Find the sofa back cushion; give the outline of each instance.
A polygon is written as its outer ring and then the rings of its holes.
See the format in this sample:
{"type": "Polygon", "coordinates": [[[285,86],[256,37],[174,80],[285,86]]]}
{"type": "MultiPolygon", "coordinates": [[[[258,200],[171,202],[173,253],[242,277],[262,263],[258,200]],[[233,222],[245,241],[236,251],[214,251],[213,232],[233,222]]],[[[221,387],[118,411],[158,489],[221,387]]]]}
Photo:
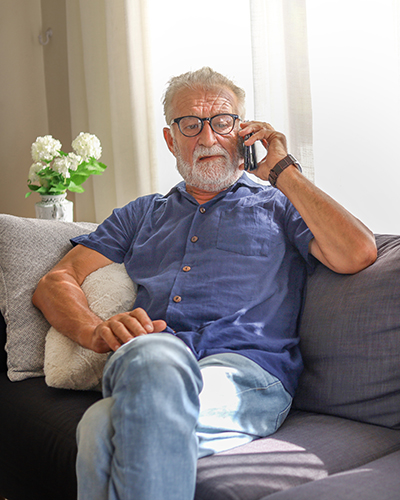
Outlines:
{"type": "Polygon", "coordinates": [[[355,275],[337,275],[320,263],[308,282],[306,301],[300,329],[301,347],[305,366],[294,402],[295,408],[315,412],[325,413],[394,428],[400,428],[400,236],[377,235],[378,259],[372,266],[355,275]]]}
{"type": "Polygon", "coordinates": [[[72,248],[70,238],[93,231],[98,225],[90,223],[72,223],[49,220],[31,219],[15,217],[10,215],[0,214],[0,310],[7,324],[7,340],[6,345],[9,380],[16,381],[43,375],[45,336],[50,326],[41,313],[32,305],[31,298],[40,278],[48,271],[72,248]]]}

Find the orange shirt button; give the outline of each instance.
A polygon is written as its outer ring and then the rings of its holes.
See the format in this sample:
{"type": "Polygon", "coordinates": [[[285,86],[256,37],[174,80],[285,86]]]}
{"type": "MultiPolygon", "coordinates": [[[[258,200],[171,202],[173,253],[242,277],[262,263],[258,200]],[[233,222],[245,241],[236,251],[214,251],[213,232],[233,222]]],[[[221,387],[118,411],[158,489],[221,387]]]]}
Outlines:
{"type": "Polygon", "coordinates": [[[198,241],[198,237],[196,236],[194,236],[191,238],[191,242],[192,242],[194,243],[198,241]]]}
{"type": "Polygon", "coordinates": [[[187,272],[191,270],[191,267],[189,266],[184,266],[183,269],[184,272],[187,272]]]}
{"type": "Polygon", "coordinates": [[[176,304],[177,303],[181,302],[182,298],[183,297],[181,297],[177,295],[178,296],[174,296],[173,300],[176,304]]]}

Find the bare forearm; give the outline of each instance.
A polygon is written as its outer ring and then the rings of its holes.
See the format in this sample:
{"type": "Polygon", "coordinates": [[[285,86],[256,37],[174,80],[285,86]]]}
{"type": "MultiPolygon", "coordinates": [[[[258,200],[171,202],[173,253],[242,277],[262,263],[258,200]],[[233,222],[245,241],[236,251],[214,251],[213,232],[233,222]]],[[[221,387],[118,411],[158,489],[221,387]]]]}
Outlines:
{"type": "Polygon", "coordinates": [[[101,254],[78,244],[45,276],[40,281],[32,299],[34,305],[39,308],[52,326],[62,333],[83,346],[99,353],[105,353],[118,348],[135,337],[149,333],[160,332],[167,328],[164,320],[156,320],[152,321],[143,309],[137,308],[132,311],[119,313],[104,321],[93,313],[90,309],[85,295],[81,287],[87,276],[102,267],[109,265],[112,261],[101,254]]]}
{"type": "Polygon", "coordinates": [[[84,347],[90,347],[90,341],[93,335],[94,329],[103,321],[90,310],[84,293],[79,285],[73,278],[62,272],[52,272],[40,281],[32,299],[34,305],[41,310],[44,315],[51,325],[59,331],[84,347]]]}
{"type": "Polygon", "coordinates": [[[376,247],[374,235],[363,223],[351,214],[342,206],[304,177],[293,165],[287,169],[278,177],[277,186],[290,200],[296,208],[310,229],[314,236],[310,249],[314,256],[336,272],[343,273],[353,273],[357,272],[373,263],[376,258],[376,247]]]}

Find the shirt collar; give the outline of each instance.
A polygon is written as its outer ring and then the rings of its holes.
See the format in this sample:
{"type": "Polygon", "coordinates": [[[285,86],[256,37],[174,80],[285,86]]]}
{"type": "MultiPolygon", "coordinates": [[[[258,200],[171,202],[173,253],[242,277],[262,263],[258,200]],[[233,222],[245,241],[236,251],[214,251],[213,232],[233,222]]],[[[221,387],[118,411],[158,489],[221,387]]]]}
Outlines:
{"type": "MultiPolygon", "coordinates": [[[[225,196],[228,192],[235,191],[241,186],[245,186],[255,191],[258,191],[264,189],[263,185],[258,183],[252,180],[244,171],[242,175],[232,186],[221,192],[212,199],[215,200],[225,196]]],[[[174,193],[174,192],[178,191],[186,197],[190,197],[192,199],[193,197],[187,193],[186,189],[186,185],[185,181],[181,181],[170,190],[165,196],[165,199],[174,193]]]]}

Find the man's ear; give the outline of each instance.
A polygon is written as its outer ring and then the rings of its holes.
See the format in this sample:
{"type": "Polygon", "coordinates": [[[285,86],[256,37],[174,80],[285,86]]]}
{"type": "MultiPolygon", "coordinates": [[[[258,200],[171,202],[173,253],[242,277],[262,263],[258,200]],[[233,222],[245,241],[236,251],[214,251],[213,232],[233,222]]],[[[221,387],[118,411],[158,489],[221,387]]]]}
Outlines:
{"type": "Polygon", "coordinates": [[[166,127],[164,127],[163,130],[164,138],[169,149],[174,156],[175,156],[175,153],[174,142],[170,128],[166,127]]]}

